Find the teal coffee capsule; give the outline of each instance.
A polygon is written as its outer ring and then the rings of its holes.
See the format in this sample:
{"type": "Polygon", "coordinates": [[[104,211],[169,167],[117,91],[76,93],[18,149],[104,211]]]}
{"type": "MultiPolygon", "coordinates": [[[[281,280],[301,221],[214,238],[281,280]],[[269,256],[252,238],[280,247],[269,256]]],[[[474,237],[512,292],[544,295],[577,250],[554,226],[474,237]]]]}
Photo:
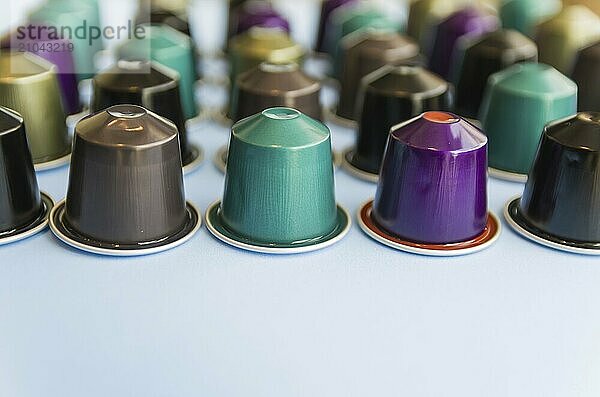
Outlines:
{"type": "Polygon", "coordinates": [[[206,219],[209,230],[219,239],[236,247],[253,251],[278,254],[307,252],[331,245],[343,238],[349,230],[351,222],[348,212],[336,204],[330,132],[325,125],[291,108],[280,107],[267,109],[235,124],[232,131],[223,200],[214,204],[207,211],[206,219]]]}
{"type": "Polygon", "coordinates": [[[180,76],[180,93],[185,119],[188,120],[196,117],[199,113],[194,91],[196,77],[194,47],[190,37],[166,25],[141,25],[146,31],[145,38],[128,41],[119,48],[118,53],[120,59],[127,60],[151,60],[156,62],[176,71],[180,76]]]}
{"type": "Polygon", "coordinates": [[[520,63],[493,75],[489,79],[480,114],[483,128],[489,139],[489,164],[497,176],[501,176],[513,180],[525,180],[534,159],[544,126],[551,121],[575,114],[577,110],[577,85],[552,67],[544,64],[530,63],[520,63]]]}

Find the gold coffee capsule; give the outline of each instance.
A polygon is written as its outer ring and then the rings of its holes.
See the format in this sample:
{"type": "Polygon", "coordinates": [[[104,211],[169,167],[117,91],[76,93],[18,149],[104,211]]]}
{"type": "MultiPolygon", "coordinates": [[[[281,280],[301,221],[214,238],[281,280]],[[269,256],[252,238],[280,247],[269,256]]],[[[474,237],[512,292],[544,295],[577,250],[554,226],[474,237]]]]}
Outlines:
{"type": "Polygon", "coordinates": [[[60,159],[64,159],[70,152],[71,147],[66,126],[66,116],[62,105],[61,98],[56,72],[56,67],[38,56],[28,53],[7,51],[0,53],[0,105],[11,108],[21,114],[27,127],[27,136],[34,164],[38,169],[61,165],[60,159]]]}
{"type": "Polygon", "coordinates": [[[567,75],[571,74],[575,62],[575,58],[578,51],[600,39],[600,17],[586,7],[581,5],[573,5],[564,8],[561,12],[549,20],[539,25],[537,31],[536,40],[539,50],[539,61],[553,66],[561,72],[567,75]]]}
{"type": "Polygon", "coordinates": [[[187,10],[190,4],[190,0],[140,0],[140,6],[146,9],[159,9],[176,13],[187,13],[187,10]]]}
{"type": "Polygon", "coordinates": [[[277,64],[286,64],[292,62],[300,64],[305,55],[305,49],[297,43],[285,32],[279,29],[275,29],[258,27],[254,27],[245,32],[233,38],[230,43],[231,77],[232,83],[242,73],[247,71],[257,66],[263,62],[267,62],[277,64]]]}
{"type": "Polygon", "coordinates": [[[600,1],[596,0],[563,0],[564,4],[567,5],[583,5],[587,7],[591,10],[595,12],[596,14],[600,15],[600,1]]]}

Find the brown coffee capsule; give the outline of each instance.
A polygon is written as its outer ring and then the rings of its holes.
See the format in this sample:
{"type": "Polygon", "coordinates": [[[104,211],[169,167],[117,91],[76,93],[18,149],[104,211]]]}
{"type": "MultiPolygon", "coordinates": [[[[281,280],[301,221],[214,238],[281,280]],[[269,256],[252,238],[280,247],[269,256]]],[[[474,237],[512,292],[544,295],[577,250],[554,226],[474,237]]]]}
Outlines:
{"type": "Polygon", "coordinates": [[[322,113],[320,103],[320,96],[321,84],[304,73],[296,63],[279,64],[263,63],[257,67],[239,76],[234,95],[230,116],[234,122],[250,116],[272,107],[287,107],[296,109],[315,119],[322,119],[322,113]]]}
{"type": "Polygon", "coordinates": [[[356,107],[361,80],[367,75],[385,65],[391,64],[410,63],[419,56],[419,46],[411,39],[393,31],[365,30],[348,35],[343,41],[343,61],[339,67],[340,71],[340,83],[341,87],[340,98],[336,114],[343,119],[356,120],[356,107]]]}
{"type": "Polygon", "coordinates": [[[186,204],[177,127],[170,121],[142,107],[133,105],[117,105],[80,120],[76,127],[73,155],[73,165],[70,172],[66,201],[58,204],[51,214],[51,228],[58,238],[76,248],[99,254],[122,256],[146,255],[170,249],[187,241],[200,227],[200,214],[191,203],[186,204]]]}

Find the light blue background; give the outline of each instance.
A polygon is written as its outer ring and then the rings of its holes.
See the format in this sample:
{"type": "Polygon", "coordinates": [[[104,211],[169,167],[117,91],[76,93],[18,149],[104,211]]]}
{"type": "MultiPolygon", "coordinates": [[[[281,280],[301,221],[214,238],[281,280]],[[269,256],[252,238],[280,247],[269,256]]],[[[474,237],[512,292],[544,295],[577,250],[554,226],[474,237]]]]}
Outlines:
{"type": "MultiPolygon", "coordinates": [[[[243,252],[220,243],[203,228],[187,245],[160,255],[130,259],[113,259],[80,253],[64,245],[47,232],[20,243],[0,248],[0,396],[14,397],[199,396],[365,396],[556,397],[600,395],[600,268],[598,259],[556,252],[523,240],[506,227],[498,243],[488,250],[472,256],[451,259],[422,257],[394,251],[367,238],[355,224],[347,239],[328,249],[307,255],[279,257],[243,252]]],[[[188,197],[203,210],[222,195],[223,177],[208,160],[201,170],[185,178],[188,197]]],[[[375,187],[337,171],[337,199],[354,214],[361,203],[373,196],[375,187]]],[[[228,139],[228,128],[205,121],[194,126],[191,139],[202,143],[210,158],[228,139]]],[[[500,216],[505,201],[522,190],[522,185],[491,180],[490,185],[490,209],[500,216]]],[[[41,187],[58,199],[64,198],[68,168],[38,174],[41,187]]],[[[333,127],[336,149],[346,148],[354,142],[351,132],[333,127]]]]}
{"type": "MultiPolygon", "coordinates": [[[[49,232],[0,249],[0,397],[291,397],[386,396],[428,397],[598,397],[600,393],[600,260],[553,251],[521,239],[505,226],[499,242],[487,251],[463,258],[428,258],[397,252],[368,239],[355,225],[345,240],[326,250],[299,256],[277,257],[242,252],[216,241],[204,228],[186,246],[148,258],[112,259],[80,253],[61,244],[49,232]]],[[[222,195],[223,177],[209,162],[217,149],[228,141],[228,129],[205,121],[194,126],[191,138],[205,146],[208,158],[202,169],[186,178],[187,196],[203,210],[222,195]]],[[[361,203],[373,196],[375,187],[337,171],[338,201],[355,214],[361,203]]],[[[522,192],[522,185],[491,180],[490,185],[490,209],[500,216],[506,200],[522,192]]],[[[193,12],[203,33],[196,37],[203,48],[220,48],[219,34],[207,24],[221,20],[197,7],[193,12]]],[[[39,174],[40,186],[59,200],[65,196],[68,168],[39,174]]],[[[354,143],[351,132],[334,127],[335,148],[343,149],[354,143]]],[[[118,21],[131,17],[123,11],[132,0],[111,0],[110,4],[118,21]]],[[[202,0],[203,6],[219,0],[202,0]]]]}

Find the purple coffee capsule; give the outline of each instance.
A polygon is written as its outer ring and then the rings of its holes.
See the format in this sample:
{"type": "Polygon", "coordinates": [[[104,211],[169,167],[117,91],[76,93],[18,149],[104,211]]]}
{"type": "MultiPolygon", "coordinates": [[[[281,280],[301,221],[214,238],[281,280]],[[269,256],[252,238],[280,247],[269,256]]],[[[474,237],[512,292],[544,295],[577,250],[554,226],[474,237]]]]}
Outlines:
{"type": "Polygon", "coordinates": [[[437,26],[432,47],[431,54],[429,54],[429,69],[448,80],[449,78],[450,69],[453,62],[453,57],[460,55],[455,53],[459,40],[466,38],[475,38],[484,34],[497,30],[499,27],[499,20],[495,15],[486,13],[478,8],[472,7],[468,7],[453,14],[437,26]]]}
{"type": "Polygon", "coordinates": [[[72,52],[74,44],[70,41],[66,39],[57,39],[49,37],[48,29],[36,29],[34,25],[34,28],[24,32],[32,32],[32,35],[14,32],[8,39],[3,40],[2,46],[5,48],[9,47],[16,51],[29,52],[34,54],[57,66],[57,75],[65,112],[68,115],[80,113],[82,109],[78,87],[77,76],[75,73],[75,66],[72,52]]]}
{"type": "Polygon", "coordinates": [[[380,172],[380,177],[375,200],[368,203],[360,210],[359,218],[362,229],[371,237],[394,248],[414,253],[437,256],[453,256],[473,253],[488,247],[499,237],[500,223],[487,209],[487,138],[478,128],[458,116],[446,112],[432,111],[392,128],[380,172]]]}
{"type": "Polygon", "coordinates": [[[247,31],[248,30],[253,27],[278,28],[290,33],[290,25],[288,20],[275,10],[269,2],[260,0],[249,1],[241,5],[233,11],[235,12],[231,35],[237,35],[247,31]]]}

